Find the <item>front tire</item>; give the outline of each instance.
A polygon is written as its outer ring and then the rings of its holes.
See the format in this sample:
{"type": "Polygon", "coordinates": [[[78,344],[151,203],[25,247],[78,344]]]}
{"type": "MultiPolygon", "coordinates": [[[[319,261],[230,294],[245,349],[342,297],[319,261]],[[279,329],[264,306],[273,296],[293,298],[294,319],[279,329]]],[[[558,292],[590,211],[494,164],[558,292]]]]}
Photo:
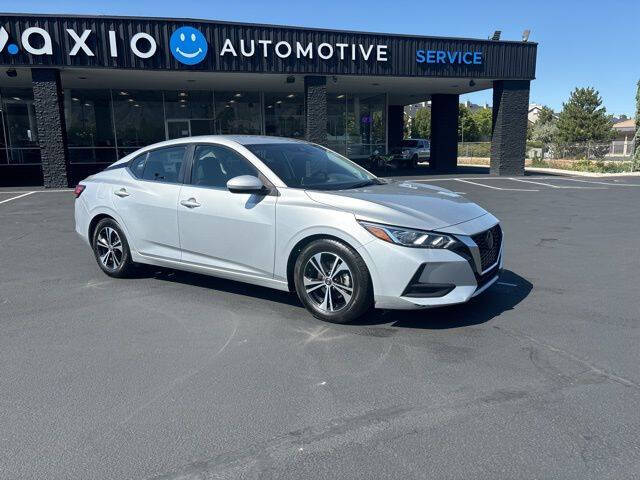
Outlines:
{"type": "Polygon", "coordinates": [[[418,156],[416,155],[414,155],[411,160],[410,163],[410,167],[414,169],[418,167],[418,156]]]}
{"type": "Polygon", "coordinates": [[[325,321],[336,323],[347,323],[365,314],[373,305],[373,290],[369,273],[364,261],[356,251],[343,243],[330,239],[321,239],[313,242],[306,246],[297,258],[294,269],[294,281],[297,294],[303,304],[315,317],[325,321]]]}
{"type": "Polygon", "coordinates": [[[97,263],[103,272],[112,277],[121,278],[129,276],[134,268],[128,243],[126,238],[122,230],[116,221],[110,218],[103,218],[97,225],[94,231],[92,239],[92,246],[97,263]]]}

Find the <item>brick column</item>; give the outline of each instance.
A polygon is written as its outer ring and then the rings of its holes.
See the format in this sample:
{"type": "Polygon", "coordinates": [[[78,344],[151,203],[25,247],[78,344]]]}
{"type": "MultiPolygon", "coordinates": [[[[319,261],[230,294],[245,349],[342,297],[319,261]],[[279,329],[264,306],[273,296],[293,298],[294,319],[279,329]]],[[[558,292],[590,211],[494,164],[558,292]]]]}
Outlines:
{"type": "Polygon", "coordinates": [[[430,164],[438,173],[454,173],[457,168],[459,95],[447,94],[436,94],[431,96],[431,153],[430,164]]]}
{"type": "Polygon", "coordinates": [[[32,73],[32,81],[36,121],[38,129],[38,139],[41,150],[41,161],[44,184],[45,188],[64,188],[69,186],[68,165],[66,150],[66,129],[65,125],[63,97],[59,69],[33,68],[32,73]]]}
{"type": "Polygon", "coordinates": [[[524,170],[529,99],[530,81],[523,80],[513,81],[495,81],[493,88],[493,110],[490,173],[496,175],[524,175],[524,170]]]}
{"type": "Polygon", "coordinates": [[[388,124],[388,145],[389,149],[400,146],[404,135],[404,105],[389,105],[387,118],[388,124]]]}
{"type": "Polygon", "coordinates": [[[305,113],[306,117],[305,138],[309,141],[323,145],[327,145],[327,102],[326,77],[322,76],[307,76],[304,78],[305,96],[305,113]]]}

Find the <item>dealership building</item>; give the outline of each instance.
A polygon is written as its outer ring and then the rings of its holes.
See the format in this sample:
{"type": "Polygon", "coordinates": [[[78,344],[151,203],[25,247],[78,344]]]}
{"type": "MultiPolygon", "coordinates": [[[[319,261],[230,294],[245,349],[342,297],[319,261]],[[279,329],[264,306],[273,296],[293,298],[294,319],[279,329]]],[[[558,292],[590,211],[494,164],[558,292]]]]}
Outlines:
{"type": "Polygon", "coordinates": [[[535,78],[537,44],[529,42],[399,35],[183,19],[0,14],[0,185],[43,185],[47,187],[66,187],[139,148],[165,139],[206,134],[260,134],[309,139],[355,159],[388,151],[403,139],[404,106],[431,100],[431,165],[436,172],[455,172],[457,157],[459,94],[493,88],[493,123],[490,172],[500,175],[523,174],[530,81],[535,78]]]}

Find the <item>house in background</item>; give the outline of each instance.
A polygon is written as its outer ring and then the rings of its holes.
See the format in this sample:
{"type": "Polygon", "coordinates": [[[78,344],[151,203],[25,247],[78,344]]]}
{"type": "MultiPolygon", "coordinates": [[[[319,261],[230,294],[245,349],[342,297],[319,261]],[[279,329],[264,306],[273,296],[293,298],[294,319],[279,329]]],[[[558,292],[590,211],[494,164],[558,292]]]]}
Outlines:
{"type": "Polygon", "coordinates": [[[630,156],[633,151],[633,145],[636,126],[635,119],[626,119],[614,123],[613,128],[616,136],[612,142],[612,155],[630,156]]]}
{"type": "Polygon", "coordinates": [[[543,105],[537,104],[533,104],[533,103],[529,105],[528,114],[528,120],[530,124],[535,124],[538,119],[540,112],[543,107],[543,105]]]}

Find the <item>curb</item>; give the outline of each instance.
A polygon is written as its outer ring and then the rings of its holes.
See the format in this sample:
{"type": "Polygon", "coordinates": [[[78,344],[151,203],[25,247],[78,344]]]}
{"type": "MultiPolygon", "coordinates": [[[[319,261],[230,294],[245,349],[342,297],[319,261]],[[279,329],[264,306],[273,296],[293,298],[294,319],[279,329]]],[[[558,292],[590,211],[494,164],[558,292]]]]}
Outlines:
{"type": "MultiPolygon", "coordinates": [[[[549,168],[533,167],[525,167],[525,171],[536,173],[545,173],[555,175],[560,175],[579,176],[596,178],[603,177],[613,177],[640,176],[640,171],[613,173],[605,173],[589,172],[570,170],[549,168]]],[[[489,165],[477,164],[458,164],[458,166],[465,167],[478,167],[489,168],[489,165]]]]}
{"type": "Polygon", "coordinates": [[[637,171],[633,172],[607,173],[587,172],[570,170],[547,168],[529,167],[525,167],[525,171],[529,171],[537,173],[547,173],[561,175],[581,176],[586,177],[593,177],[597,178],[602,177],[615,177],[636,176],[640,176],[640,172],[637,171]]]}

